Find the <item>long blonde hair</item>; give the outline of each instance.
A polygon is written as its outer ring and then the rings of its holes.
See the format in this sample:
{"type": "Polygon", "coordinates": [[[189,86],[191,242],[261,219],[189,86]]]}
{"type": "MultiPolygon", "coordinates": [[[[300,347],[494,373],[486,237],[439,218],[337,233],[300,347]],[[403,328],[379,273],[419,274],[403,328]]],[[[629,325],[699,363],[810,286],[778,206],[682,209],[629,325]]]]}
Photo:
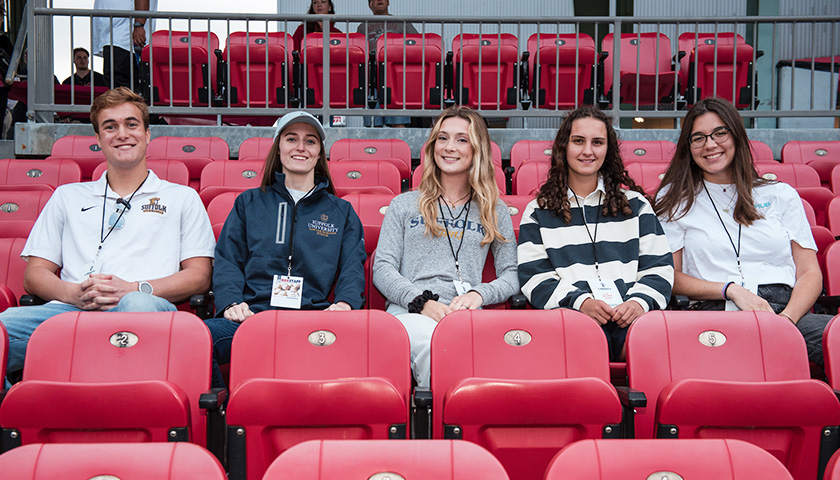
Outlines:
{"type": "Polygon", "coordinates": [[[496,212],[496,206],[499,200],[499,192],[496,184],[489,135],[484,119],[475,111],[467,107],[455,106],[447,109],[438,117],[430,132],[423,154],[423,172],[419,187],[419,210],[425,220],[425,234],[432,236],[444,236],[444,227],[437,222],[439,197],[444,193],[440,180],[440,171],[434,159],[435,144],[443,122],[447,119],[456,117],[469,121],[468,135],[473,151],[473,160],[468,177],[473,200],[479,209],[481,223],[485,231],[485,235],[481,242],[482,246],[497,240],[508,241],[498,230],[498,220],[496,212]]]}

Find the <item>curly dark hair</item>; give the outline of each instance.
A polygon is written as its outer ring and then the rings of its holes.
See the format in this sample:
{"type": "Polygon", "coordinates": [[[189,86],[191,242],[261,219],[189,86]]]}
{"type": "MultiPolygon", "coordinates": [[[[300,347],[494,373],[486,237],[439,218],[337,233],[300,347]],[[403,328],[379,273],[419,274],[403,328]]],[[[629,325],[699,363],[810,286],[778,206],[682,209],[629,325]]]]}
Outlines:
{"type": "Polygon", "coordinates": [[[569,113],[564,119],[558,131],[552,147],[551,166],[547,180],[540,189],[536,198],[540,208],[546,209],[563,218],[567,225],[571,220],[570,202],[567,194],[568,190],[569,167],[566,161],[566,149],[570,139],[573,121],[584,118],[593,118],[601,121],[605,124],[607,133],[607,151],[604,162],[599,172],[604,184],[605,198],[602,204],[602,214],[606,216],[631,215],[632,211],[621,186],[647,196],[644,191],[627,173],[620,154],[617,134],[612,126],[612,119],[597,107],[585,105],[569,113]]]}

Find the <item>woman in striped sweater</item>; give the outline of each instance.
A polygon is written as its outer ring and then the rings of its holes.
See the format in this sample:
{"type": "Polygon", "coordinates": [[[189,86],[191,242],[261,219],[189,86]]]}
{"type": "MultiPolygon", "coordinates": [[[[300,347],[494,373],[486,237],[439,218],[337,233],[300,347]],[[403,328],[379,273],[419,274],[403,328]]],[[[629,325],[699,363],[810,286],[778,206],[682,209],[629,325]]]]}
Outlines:
{"type": "Polygon", "coordinates": [[[519,277],[522,291],[535,308],[571,308],[581,311],[602,326],[609,343],[611,361],[622,360],[627,327],[646,311],[665,308],[670,296],[674,273],[671,251],[658,220],[643,192],[627,174],[620,156],[617,137],[609,117],[595,107],[583,106],[572,112],[564,119],[552,147],[552,164],[547,181],[522,215],[518,251],[519,277]]]}

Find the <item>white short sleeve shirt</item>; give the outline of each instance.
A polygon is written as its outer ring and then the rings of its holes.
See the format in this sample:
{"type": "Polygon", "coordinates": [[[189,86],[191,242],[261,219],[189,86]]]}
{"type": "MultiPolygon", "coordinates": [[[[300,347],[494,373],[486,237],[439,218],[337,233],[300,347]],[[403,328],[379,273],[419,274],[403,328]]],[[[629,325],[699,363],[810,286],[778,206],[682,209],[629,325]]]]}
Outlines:
{"type": "MultiPolygon", "coordinates": [[[[126,17],[116,17],[112,18],[107,17],[92,17],[93,40],[92,45],[92,55],[102,55],[103,46],[112,45],[120,48],[133,53],[133,20],[126,17]]],[[[134,0],[94,0],[94,10],[135,10],[134,0]]],[[[145,24],[147,42],[151,41],[151,34],[154,30],[154,19],[149,19],[145,24]]],[[[150,0],[149,11],[156,12],[158,0],[150,0]]]]}
{"type": "Polygon", "coordinates": [[[43,258],[61,266],[61,279],[73,283],[82,283],[101,243],[99,272],[115,275],[127,281],[153,280],[179,272],[181,261],[195,257],[214,257],[215,240],[209,219],[197,193],[191,188],[161,180],[150,170],[148,178],[130,201],[131,208],[124,213],[125,226],[113,230],[102,243],[109,230],[108,219],[116,209],[118,195],[109,188],[105,197],[106,182],[105,175],[95,181],[62,185],[55,191],[33,227],[21,255],[26,260],[30,255],[43,258]]]}

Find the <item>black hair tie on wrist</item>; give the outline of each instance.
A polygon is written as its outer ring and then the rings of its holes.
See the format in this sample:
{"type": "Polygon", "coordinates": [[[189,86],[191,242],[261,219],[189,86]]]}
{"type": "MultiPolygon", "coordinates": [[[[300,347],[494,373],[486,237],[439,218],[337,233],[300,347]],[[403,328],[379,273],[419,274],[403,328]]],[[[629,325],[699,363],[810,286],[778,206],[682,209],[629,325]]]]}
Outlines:
{"type": "Polygon", "coordinates": [[[426,303],[430,300],[438,301],[439,295],[435,294],[428,290],[425,290],[422,294],[417,296],[409,303],[408,308],[408,313],[421,313],[426,303]]]}

